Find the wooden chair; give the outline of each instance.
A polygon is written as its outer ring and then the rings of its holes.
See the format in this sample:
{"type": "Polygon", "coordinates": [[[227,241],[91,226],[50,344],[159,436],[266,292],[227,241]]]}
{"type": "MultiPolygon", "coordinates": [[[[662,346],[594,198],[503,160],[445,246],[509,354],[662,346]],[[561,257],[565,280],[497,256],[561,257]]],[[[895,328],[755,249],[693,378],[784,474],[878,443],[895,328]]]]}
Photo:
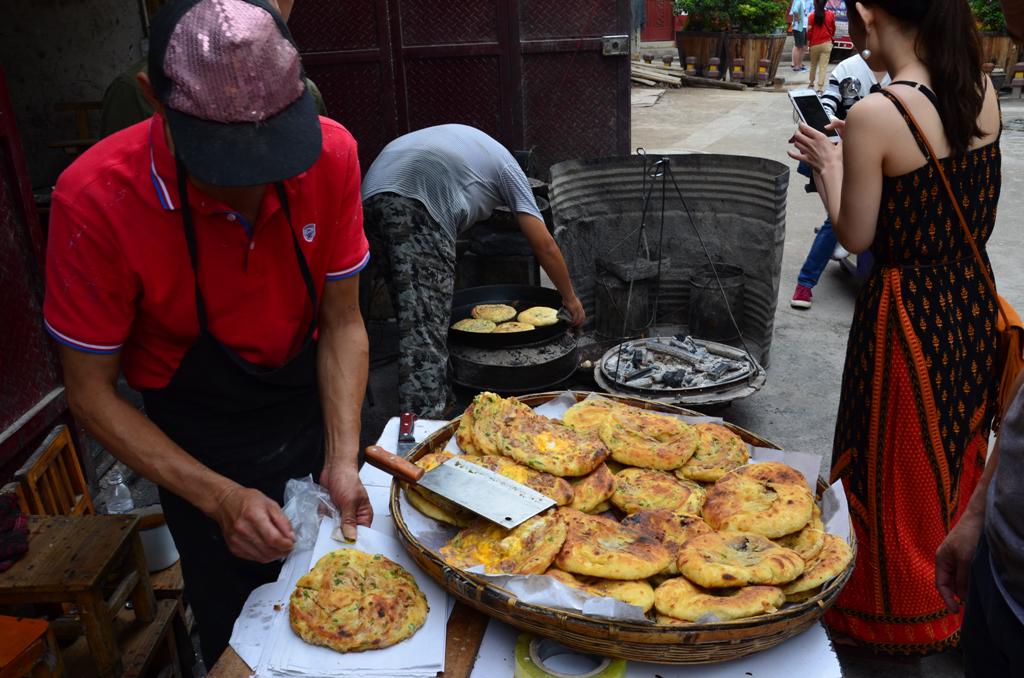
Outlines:
{"type": "Polygon", "coordinates": [[[13,476],[18,484],[18,494],[22,508],[26,513],[52,515],[94,515],[95,510],[68,428],[62,425],[54,429],[35,452],[13,476]]]}
{"type": "Polygon", "coordinates": [[[25,619],[0,615],[0,678],[41,678],[58,677],[64,674],[62,659],[53,631],[45,620],[25,619]]]}

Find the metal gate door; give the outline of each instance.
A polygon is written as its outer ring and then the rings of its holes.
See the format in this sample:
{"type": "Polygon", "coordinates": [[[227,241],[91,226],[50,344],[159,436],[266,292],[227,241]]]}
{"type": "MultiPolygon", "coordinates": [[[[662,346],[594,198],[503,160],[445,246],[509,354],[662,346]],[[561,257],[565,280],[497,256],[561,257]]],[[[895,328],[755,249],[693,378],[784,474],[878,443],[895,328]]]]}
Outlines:
{"type": "Polygon", "coordinates": [[[627,35],[630,31],[630,0],[462,0],[306,0],[297,4],[290,22],[309,74],[322,91],[330,114],[348,127],[358,141],[364,170],[385,144],[398,135],[436,124],[459,122],[480,128],[512,149],[535,149],[539,170],[563,159],[629,153],[629,72],[627,35]],[[607,42],[602,36],[619,36],[607,42]]]}

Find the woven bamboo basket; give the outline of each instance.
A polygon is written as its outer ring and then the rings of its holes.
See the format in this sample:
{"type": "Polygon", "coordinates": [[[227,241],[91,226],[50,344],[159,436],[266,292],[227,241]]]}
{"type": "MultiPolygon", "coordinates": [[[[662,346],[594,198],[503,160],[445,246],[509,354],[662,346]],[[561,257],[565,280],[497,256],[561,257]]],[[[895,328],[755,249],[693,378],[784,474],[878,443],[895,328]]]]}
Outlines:
{"type": "MultiPolygon", "coordinates": [[[[460,601],[521,630],[551,638],[566,646],[580,651],[624,659],[667,664],[703,664],[735,659],[771,648],[799,634],[814,624],[833,603],[852,572],[853,562],[843,574],[833,580],[816,596],[798,605],[790,605],[772,614],[727,622],[673,626],[607,620],[544,606],[524,603],[503,589],[478,576],[451,567],[423,545],[411,534],[402,514],[399,498],[400,486],[396,481],[391,487],[390,508],[399,537],[407,551],[422,569],[460,601]]],[[[409,456],[414,460],[431,452],[441,451],[459,427],[458,417],[419,444],[409,456]]],[[[685,409],[642,399],[599,394],[642,409],[690,415],[700,415],[685,409]]],[[[755,446],[780,449],[777,445],[737,426],[726,424],[730,429],[755,446]]],[[[561,394],[551,392],[519,397],[521,401],[535,408],[561,394]]],[[[586,398],[590,393],[576,392],[577,401],[586,398]]],[[[826,486],[819,478],[818,495],[825,491],[826,486]]]]}

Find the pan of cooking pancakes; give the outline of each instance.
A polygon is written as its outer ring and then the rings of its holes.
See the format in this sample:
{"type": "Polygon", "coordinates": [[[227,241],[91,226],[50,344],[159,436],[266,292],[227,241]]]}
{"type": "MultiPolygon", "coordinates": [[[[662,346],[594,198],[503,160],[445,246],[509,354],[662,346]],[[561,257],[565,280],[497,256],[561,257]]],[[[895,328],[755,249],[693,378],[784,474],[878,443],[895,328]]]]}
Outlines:
{"type": "Polygon", "coordinates": [[[667,413],[694,413],[640,399],[577,394],[578,402],[556,421],[532,410],[557,394],[507,398],[482,392],[461,417],[426,440],[412,456],[427,471],[451,456],[443,449],[453,434],[468,460],[527,485],[553,499],[557,506],[508,531],[416,485],[401,488],[412,508],[457,530],[436,553],[419,546],[402,519],[396,483],[391,506],[402,541],[425,570],[467,603],[528,631],[555,636],[581,650],[639,660],[674,663],[698,663],[730,659],[771,647],[810,626],[834,600],[853,567],[854,545],[826,531],[817,499],[800,472],[780,462],[749,463],[749,442],[766,448],[775,446],[735,426],[712,423],[690,424],[667,413]],[[642,609],[648,623],[612,621],[521,602],[484,579],[465,571],[479,566],[491,574],[547,576],[589,596],[613,598],[642,609]]]}
{"type": "Polygon", "coordinates": [[[562,303],[561,295],[555,290],[537,286],[508,284],[483,286],[459,290],[454,293],[448,337],[462,343],[488,348],[510,348],[544,342],[563,334],[569,327],[568,323],[557,316],[562,303]]]}

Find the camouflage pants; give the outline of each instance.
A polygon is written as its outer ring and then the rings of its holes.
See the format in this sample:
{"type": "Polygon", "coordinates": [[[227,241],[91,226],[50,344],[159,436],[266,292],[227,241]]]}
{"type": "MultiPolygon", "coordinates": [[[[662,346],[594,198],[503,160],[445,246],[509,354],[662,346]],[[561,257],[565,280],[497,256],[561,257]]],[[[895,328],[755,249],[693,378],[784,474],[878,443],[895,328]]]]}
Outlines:
{"type": "Polygon", "coordinates": [[[399,334],[399,403],[401,411],[412,411],[422,418],[438,418],[452,398],[447,376],[448,349],[447,337],[455,273],[455,244],[420,202],[394,194],[386,193],[370,197],[364,204],[364,226],[371,250],[370,264],[361,277],[361,297],[365,304],[382,279],[386,281],[392,304],[397,314],[399,334]]]}

